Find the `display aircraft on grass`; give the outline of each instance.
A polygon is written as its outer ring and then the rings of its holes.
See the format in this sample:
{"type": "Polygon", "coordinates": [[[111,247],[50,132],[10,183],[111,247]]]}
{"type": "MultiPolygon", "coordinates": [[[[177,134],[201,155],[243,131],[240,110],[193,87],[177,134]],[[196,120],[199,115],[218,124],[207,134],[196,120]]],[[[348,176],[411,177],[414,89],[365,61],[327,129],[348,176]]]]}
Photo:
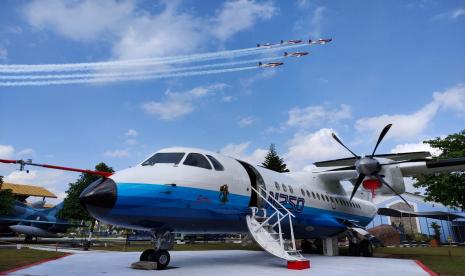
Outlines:
{"type": "Polygon", "coordinates": [[[67,220],[57,218],[57,214],[63,208],[63,202],[51,208],[42,208],[45,202],[43,201],[30,205],[24,203],[16,200],[8,215],[0,215],[0,233],[8,233],[13,232],[25,235],[25,241],[27,242],[32,241],[32,237],[49,237],[47,238],[57,237],[57,233],[65,233],[68,228],[78,226],[69,223],[67,220]]]}
{"type": "MultiPolygon", "coordinates": [[[[428,152],[416,152],[376,155],[376,150],[391,126],[387,125],[381,133],[372,154],[365,156],[359,156],[351,151],[333,134],[334,139],[352,153],[354,157],[315,163],[316,167],[313,171],[297,173],[280,173],[217,153],[199,149],[175,147],[160,150],[136,166],[110,174],[99,172],[90,172],[104,176],[85,189],[80,196],[80,201],[89,213],[97,219],[109,224],[133,229],[151,231],[155,248],[146,250],[140,255],[140,260],[157,262],[159,268],[165,268],[171,259],[168,250],[172,248],[174,241],[174,232],[189,233],[245,233],[266,251],[287,261],[290,268],[308,268],[308,262],[296,248],[295,239],[302,239],[302,250],[307,250],[311,247],[321,247],[329,254],[337,244],[337,239],[345,236],[349,238],[349,250],[352,255],[372,256],[372,247],[369,234],[364,229],[377,213],[377,208],[371,201],[353,197],[360,188],[377,194],[401,196],[405,189],[403,177],[433,173],[465,170],[465,158],[442,160],[432,160],[428,152]],[[350,181],[355,185],[352,193],[348,195],[340,181],[350,181]]],[[[8,160],[20,164],[21,160],[8,160]]]]}

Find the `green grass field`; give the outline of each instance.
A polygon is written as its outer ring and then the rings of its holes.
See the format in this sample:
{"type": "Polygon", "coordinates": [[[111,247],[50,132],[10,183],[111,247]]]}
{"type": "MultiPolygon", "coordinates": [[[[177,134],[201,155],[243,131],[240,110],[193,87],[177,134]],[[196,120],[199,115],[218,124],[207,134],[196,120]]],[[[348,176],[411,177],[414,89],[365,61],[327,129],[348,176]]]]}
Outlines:
{"type": "Polygon", "coordinates": [[[49,251],[36,250],[24,248],[19,250],[15,248],[0,248],[0,275],[2,271],[4,271],[23,266],[48,259],[62,256],[67,255],[66,253],[49,251]]]}
{"type": "Polygon", "coordinates": [[[398,248],[379,248],[375,249],[375,256],[378,257],[391,258],[414,259],[420,261],[434,271],[442,275],[465,275],[465,247],[446,247],[404,248],[400,247],[398,248]]]}

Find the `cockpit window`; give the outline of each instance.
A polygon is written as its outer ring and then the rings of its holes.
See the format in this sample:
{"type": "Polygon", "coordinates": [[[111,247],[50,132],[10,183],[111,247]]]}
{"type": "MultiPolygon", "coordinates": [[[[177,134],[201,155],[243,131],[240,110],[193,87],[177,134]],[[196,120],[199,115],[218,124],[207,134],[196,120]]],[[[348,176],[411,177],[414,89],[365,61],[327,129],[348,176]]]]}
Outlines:
{"type": "Polygon", "coordinates": [[[158,163],[164,163],[179,164],[185,154],[186,153],[157,153],[145,161],[140,165],[145,166],[152,166],[158,163]]]}
{"type": "Polygon", "coordinates": [[[222,164],[216,159],[210,155],[206,155],[213,165],[213,168],[214,166],[215,170],[220,171],[224,171],[224,168],[222,164]]]}
{"type": "Polygon", "coordinates": [[[206,158],[201,154],[197,153],[189,153],[183,163],[185,165],[198,167],[208,169],[212,169],[210,164],[206,158]]]}

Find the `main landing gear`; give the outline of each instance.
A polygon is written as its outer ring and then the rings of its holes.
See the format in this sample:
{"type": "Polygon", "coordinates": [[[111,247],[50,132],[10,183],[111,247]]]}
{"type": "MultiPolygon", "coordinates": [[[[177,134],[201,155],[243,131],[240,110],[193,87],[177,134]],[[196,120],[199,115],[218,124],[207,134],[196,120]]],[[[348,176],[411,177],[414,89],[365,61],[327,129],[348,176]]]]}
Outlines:
{"type": "Polygon", "coordinates": [[[156,232],[152,232],[152,234],[154,245],[154,249],[148,249],[142,252],[140,257],[140,261],[144,261],[155,262],[157,263],[157,269],[160,270],[165,269],[168,265],[170,261],[170,255],[168,251],[173,248],[174,242],[174,234],[169,231],[158,231],[156,232]]]}

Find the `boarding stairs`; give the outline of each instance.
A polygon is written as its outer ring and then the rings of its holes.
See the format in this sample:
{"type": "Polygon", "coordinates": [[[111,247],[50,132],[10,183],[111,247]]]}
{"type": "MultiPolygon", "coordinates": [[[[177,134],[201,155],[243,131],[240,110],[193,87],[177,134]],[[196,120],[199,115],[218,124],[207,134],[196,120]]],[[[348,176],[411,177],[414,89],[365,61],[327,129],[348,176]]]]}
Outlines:
{"type": "Polygon", "coordinates": [[[269,205],[270,209],[255,207],[251,207],[251,214],[246,216],[247,225],[250,233],[254,240],[267,252],[277,257],[287,260],[289,268],[289,263],[300,263],[304,262],[309,264],[308,260],[301,255],[300,251],[296,249],[292,221],[295,216],[277,200],[273,197],[269,195],[265,189],[258,187],[258,190],[253,187],[250,188],[264,201],[269,205]],[[283,222],[287,220],[289,221],[290,240],[284,238],[283,227],[283,222]],[[271,211],[269,215],[267,211],[271,211]]]}

